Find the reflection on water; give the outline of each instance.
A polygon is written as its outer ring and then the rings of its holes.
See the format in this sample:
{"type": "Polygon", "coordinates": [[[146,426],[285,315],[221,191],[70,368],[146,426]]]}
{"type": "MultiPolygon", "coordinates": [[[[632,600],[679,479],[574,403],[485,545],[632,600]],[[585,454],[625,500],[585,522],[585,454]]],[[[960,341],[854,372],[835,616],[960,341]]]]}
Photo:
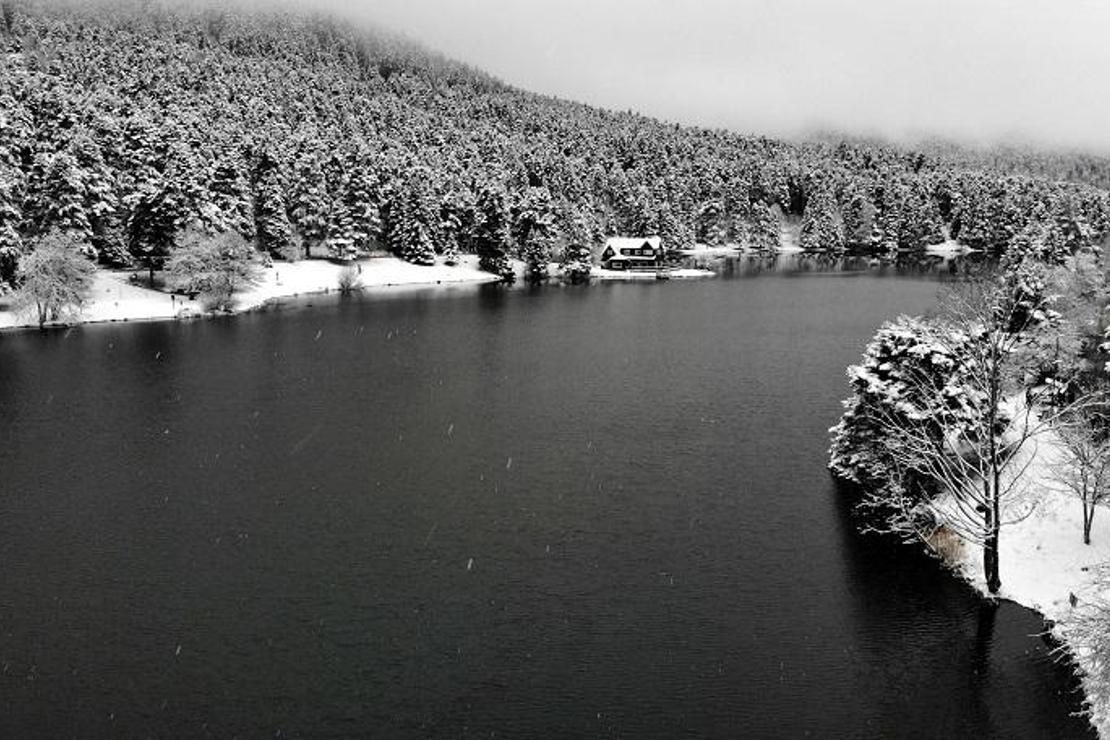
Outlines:
{"type": "Polygon", "coordinates": [[[712,270],[722,277],[755,277],[768,274],[792,275],[825,273],[845,277],[864,274],[880,277],[906,277],[910,278],[956,276],[985,263],[981,252],[958,255],[915,253],[901,253],[892,258],[883,258],[860,256],[833,256],[821,254],[793,253],[766,255],[751,253],[737,256],[688,257],[683,259],[683,266],[712,270]]]}

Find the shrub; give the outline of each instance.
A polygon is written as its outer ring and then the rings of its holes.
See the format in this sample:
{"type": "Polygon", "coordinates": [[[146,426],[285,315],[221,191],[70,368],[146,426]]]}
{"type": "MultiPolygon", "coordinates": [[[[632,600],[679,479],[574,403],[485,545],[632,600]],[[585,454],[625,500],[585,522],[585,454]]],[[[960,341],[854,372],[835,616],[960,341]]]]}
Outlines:
{"type": "Polygon", "coordinates": [[[342,268],[338,277],[338,288],[342,294],[347,294],[362,287],[360,274],[357,268],[351,264],[342,268]]]}

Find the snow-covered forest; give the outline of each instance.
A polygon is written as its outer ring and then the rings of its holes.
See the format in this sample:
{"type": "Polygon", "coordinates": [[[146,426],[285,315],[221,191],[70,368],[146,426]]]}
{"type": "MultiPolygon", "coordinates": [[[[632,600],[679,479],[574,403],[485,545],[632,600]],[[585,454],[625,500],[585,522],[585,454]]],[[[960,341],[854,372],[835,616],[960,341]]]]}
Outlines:
{"type": "Polygon", "coordinates": [[[788,222],[807,251],[891,254],[950,239],[999,254],[1020,245],[1063,255],[1099,241],[1110,226],[1110,159],[1009,150],[975,151],[937,142],[913,149],[865,140],[833,138],[797,143],[726,131],[692,128],[532,94],[383,32],[370,32],[318,17],[129,5],[64,7],[39,0],[4,0],[0,17],[0,286],[13,282],[19,261],[50,230],[69,231],[103,264],[162,267],[190,227],[211,233],[236,230],[260,251],[292,259],[328,239],[347,239],[357,248],[386,248],[417,264],[461,252],[480,253],[486,270],[502,270],[509,256],[540,263],[573,245],[596,245],[604,234],[661,235],[669,248],[731,243],[773,251],[788,222]]]}

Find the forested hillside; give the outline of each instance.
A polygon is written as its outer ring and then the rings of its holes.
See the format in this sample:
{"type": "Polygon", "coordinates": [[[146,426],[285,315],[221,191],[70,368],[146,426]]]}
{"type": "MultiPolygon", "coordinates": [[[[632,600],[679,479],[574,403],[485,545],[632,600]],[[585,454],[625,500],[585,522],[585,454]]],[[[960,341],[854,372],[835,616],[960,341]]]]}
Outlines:
{"type": "Polygon", "coordinates": [[[669,248],[734,242],[769,251],[778,247],[784,220],[800,227],[800,246],[813,251],[895,253],[952,238],[974,248],[1064,254],[1100,240],[1110,225],[1110,163],[1100,158],[1006,151],[976,152],[935,144],[916,150],[859,140],[792,143],[736,133],[675,126],[630,113],[611,112],[517,90],[487,75],[382,33],[352,29],[336,21],[306,16],[170,9],[153,2],[132,6],[61,6],[33,0],[2,0],[0,85],[0,285],[13,281],[18,260],[50,229],[71,230],[103,263],[161,265],[188,227],[214,233],[234,229],[274,256],[297,257],[312,245],[343,238],[359,248],[384,247],[420,264],[460,252],[479,252],[487,269],[502,272],[510,255],[539,264],[571,244],[594,245],[606,234],[661,235],[669,248]]]}

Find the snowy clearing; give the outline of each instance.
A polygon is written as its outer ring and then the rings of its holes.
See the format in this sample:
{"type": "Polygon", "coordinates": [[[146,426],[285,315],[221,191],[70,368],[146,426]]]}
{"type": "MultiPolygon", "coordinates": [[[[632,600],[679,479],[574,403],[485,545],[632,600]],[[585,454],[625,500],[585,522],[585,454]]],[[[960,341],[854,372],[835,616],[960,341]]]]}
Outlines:
{"type": "Polygon", "coordinates": [[[926,254],[937,255],[961,255],[981,251],[959,243],[950,239],[940,243],[926,246],[924,250],[926,254]]]}
{"type": "MultiPolygon", "coordinates": [[[[131,271],[103,271],[96,272],[89,300],[78,323],[166,320],[203,313],[201,299],[194,300],[149,288],[144,284],[145,272],[138,272],[140,280],[136,285],[130,282],[131,271]]],[[[275,299],[337,291],[343,265],[321,260],[307,260],[293,263],[278,262],[263,271],[263,278],[259,285],[236,295],[237,312],[253,310],[275,299]]],[[[359,271],[358,284],[363,290],[389,286],[495,282],[499,277],[477,269],[477,256],[465,255],[455,267],[439,264],[432,266],[415,265],[391,256],[370,258],[354,263],[359,271]]],[[[36,326],[32,316],[0,310],[0,330],[36,326]]]]}

